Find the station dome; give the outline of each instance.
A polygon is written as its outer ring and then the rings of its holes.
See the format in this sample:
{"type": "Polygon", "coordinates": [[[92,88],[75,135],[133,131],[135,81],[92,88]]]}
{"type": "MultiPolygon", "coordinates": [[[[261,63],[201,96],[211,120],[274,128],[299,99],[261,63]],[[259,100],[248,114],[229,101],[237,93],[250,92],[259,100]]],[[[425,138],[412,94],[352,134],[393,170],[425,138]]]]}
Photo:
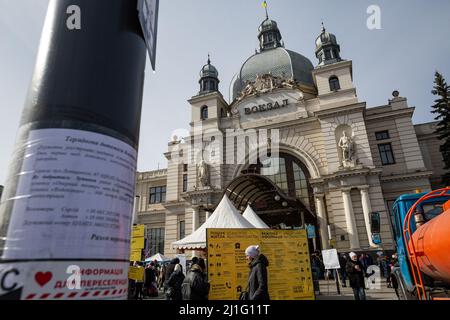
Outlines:
{"type": "Polygon", "coordinates": [[[279,29],[276,22],[267,18],[262,23],[259,28],[260,50],[246,60],[238,72],[234,77],[230,86],[230,98],[234,101],[239,95],[241,91],[245,88],[247,81],[254,81],[258,75],[270,74],[274,76],[295,80],[300,84],[315,87],[312,75],[314,67],[311,61],[302,55],[293,51],[285,49],[279,29]]]}

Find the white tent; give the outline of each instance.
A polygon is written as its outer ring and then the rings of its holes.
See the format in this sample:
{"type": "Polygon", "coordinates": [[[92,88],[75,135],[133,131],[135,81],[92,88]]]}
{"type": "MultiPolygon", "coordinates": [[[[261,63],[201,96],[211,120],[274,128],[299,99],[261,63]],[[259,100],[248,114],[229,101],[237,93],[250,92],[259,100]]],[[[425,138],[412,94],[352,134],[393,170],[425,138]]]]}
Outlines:
{"type": "Polygon", "coordinates": [[[193,233],[185,238],[176,242],[172,243],[173,248],[180,249],[185,249],[189,250],[202,249],[206,248],[206,229],[227,228],[247,228],[254,229],[255,227],[243,217],[240,213],[234,206],[226,195],[224,197],[208,220],[198,229],[193,233]]]}
{"type": "Polygon", "coordinates": [[[145,259],[146,262],[152,262],[156,260],[159,262],[163,262],[170,261],[171,259],[166,257],[163,255],[159,253],[156,254],[149,258],[145,259]]]}
{"type": "Polygon", "coordinates": [[[261,220],[261,219],[249,205],[244,212],[243,215],[244,218],[257,228],[260,229],[270,229],[268,225],[261,220]]]}

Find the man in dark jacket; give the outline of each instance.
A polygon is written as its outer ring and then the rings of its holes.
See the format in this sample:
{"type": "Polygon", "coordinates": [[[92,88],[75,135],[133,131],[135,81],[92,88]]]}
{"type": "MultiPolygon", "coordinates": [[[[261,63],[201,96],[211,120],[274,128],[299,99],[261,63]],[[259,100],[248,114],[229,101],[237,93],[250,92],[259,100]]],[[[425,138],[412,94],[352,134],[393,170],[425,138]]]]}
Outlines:
{"type": "Polygon", "coordinates": [[[204,274],[204,268],[205,264],[203,259],[199,259],[197,264],[193,264],[182,284],[182,292],[183,300],[198,300],[202,301],[208,300],[208,296],[210,288],[210,284],[208,283],[204,274]]]}
{"type": "Polygon", "coordinates": [[[180,263],[180,260],[178,258],[174,258],[176,259],[171,260],[169,265],[166,267],[165,276],[166,280],[168,280],[173,272],[174,272],[175,266],[180,263]]]}
{"type": "Polygon", "coordinates": [[[269,266],[269,261],[264,255],[260,253],[259,246],[250,246],[245,251],[247,260],[249,264],[251,270],[249,274],[248,284],[248,288],[249,300],[270,300],[268,289],[267,267],[269,266]]]}
{"type": "Polygon", "coordinates": [[[350,258],[346,265],[346,271],[348,275],[350,281],[350,285],[354,291],[355,300],[366,300],[365,289],[365,275],[363,266],[354,252],[350,252],[350,258]]]}
{"type": "Polygon", "coordinates": [[[184,274],[183,273],[182,267],[179,263],[175,267],[174,271],[168,280],[168,285],[169,289],[166,293],[167,300],[182,300],[182,284],[185,278],[184,274]]]}
{"type": "Polygon", "coordinates": [[[179,264],[180,260],[177,258],[176,258],[172,260],[171,261],[170,263],[166,268],[164,276],[165,280],[164,281],[164,293],[165,291],[165,294],[168,289],[168,281],[170,278],[170,277],[174,271],[176,265],[179,264]]]}
{"type": "Polygon", "coordinates": [[[346,282],[347,276],[346,269],[347,261],[347,257],[345,253],[343,253],[339,255],[340,274],[341,276],[342,286],[345,287],[346,287],[346,282]]]}

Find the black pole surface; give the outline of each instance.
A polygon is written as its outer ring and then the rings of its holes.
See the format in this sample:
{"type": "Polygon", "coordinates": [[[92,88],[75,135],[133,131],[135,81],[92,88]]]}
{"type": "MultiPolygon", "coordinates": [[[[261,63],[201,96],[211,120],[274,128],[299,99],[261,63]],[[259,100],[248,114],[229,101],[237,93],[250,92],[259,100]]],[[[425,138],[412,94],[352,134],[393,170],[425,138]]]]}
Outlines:
{"type": "Polygon", "coordinates": [[[129,242],[135,181],[136,155],[138,147],[146,56],[146,48],[138,18],[137,0],[50,0],[36,64],[19,129],[17,140],[0,208],[0,299],[24,299],[81,298],[125,298],[127,289],[123,282],[129,277],[124,273],[128,264],[129,242]],[[67,289],[64,282],[72,274],[65,271],[69,265],[80,266],[82,289],[67,289]],[[78,18],[80,29],[70,27],[70,23],[78,18]],[[74,6],[80,9],[79,14],[73,10],[74,6]]]}

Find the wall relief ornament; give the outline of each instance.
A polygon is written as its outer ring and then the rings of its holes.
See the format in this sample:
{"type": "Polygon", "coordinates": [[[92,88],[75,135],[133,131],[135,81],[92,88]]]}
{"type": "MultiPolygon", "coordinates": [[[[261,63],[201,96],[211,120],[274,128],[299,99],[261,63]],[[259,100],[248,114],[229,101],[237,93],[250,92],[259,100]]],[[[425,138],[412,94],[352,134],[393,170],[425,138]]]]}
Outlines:
{"type": "Polygon", "coordinates": [[[236,101],[240,101],[247,97],[266,93],[271,92],[275,89],[287,88],[288,89],[300,89],[299,85],[294,79],[290,78],[273,76],[274,75],[270,74],[257,75],[255,81],[247,80],[244,88],[241,92],[236,101]]]}

